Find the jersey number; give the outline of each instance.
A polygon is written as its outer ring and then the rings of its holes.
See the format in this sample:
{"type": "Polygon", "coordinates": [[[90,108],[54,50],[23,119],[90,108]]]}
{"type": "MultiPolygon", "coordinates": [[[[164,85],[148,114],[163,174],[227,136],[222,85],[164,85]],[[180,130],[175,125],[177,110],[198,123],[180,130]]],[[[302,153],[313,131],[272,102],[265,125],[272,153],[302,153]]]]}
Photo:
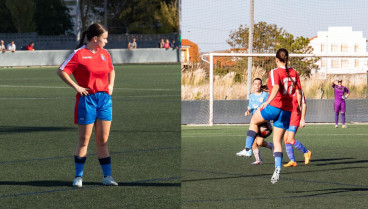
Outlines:
{"type": "Polygon", "coordinates": [[[283,80],[284,88],[283,95],[290,94],[288,95],[292,95],[294,84],[293,86],[293,82],[292,81],[290,86],[288,85],[289,83],[289,81],[294,80],[295,82],[295,77],[293,77],[290,79],[288,76],[287,78],[284,78],[283,80]]]}

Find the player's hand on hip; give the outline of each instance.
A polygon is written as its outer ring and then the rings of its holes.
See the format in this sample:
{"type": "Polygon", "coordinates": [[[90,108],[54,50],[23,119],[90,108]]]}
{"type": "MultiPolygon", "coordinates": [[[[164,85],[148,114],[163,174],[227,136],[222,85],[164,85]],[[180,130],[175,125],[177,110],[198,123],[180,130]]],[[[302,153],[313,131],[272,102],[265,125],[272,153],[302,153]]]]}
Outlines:
{"type": "Polygon", "coordinates": [[[77,93],[81,95],[82,96],[90,95],[89,94],[88,90],[89,92],[90,89],[89,88],[85,88],[78,86],[76,89],[77,93]]]}

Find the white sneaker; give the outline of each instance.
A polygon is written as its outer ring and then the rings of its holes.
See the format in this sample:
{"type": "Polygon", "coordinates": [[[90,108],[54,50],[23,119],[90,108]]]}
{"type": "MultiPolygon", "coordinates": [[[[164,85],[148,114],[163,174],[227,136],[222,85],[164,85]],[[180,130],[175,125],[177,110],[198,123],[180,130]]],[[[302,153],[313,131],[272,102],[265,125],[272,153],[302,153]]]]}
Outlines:
{"type": "Polygon", "coordinates": [[[338,128],[338,125],[335,125],[335,128],[338,128]]]}
{"type": "Polygon", "coordinates": [[[118,183],[115,181],[114,180],[111,176],[108,176],[104,177],[102,181],[103,185],[108,186],[118,186],[118,183]]]}
{"type": "Polygon", "coordinates": [[[275,170],[271,179],[271,183],[274,184],[278,182],[280,177],[281,168],[280,167],[276,167],[278,168],[275,168],[275,170]]]}
{"type": "Polygon", "coordinates": [[[240,157],[251,157],[252,155],[252,150],[251,149],[247,151],[246,150],[246,149],[243,150],[235,154],[240,157]]]}
{"type": "Polygon", "coordinates": [[[83,182],[82,177],[75,177],[74,181],[73,182],[73,186],[76,187],[82,187],[82,180],[83,182]]]}
{"type": "Polygon", "coordinates": [[[342,125],[342,128],[347,128],[346,125],[342,125]]]}
{"type": "Polygon", "coordinates": [[[258,165],[262,164],[262,161],[256,161],[251,163],[253,165],[258,165]]]}

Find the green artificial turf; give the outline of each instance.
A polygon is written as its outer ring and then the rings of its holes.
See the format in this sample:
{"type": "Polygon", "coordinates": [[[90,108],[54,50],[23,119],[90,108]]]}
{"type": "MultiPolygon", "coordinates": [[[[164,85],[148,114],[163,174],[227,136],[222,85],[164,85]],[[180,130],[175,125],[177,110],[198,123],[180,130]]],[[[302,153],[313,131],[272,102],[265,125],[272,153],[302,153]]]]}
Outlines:
{"type": "MultiPolygon", "coordinates": [[[[250,165],[254,161],[254,157],[248,158],[237,157],[235,153],[243,150],[248,126],[215,126],[211,127],[199,126],[195,127],[187,126],[182,126],[182,208],[308,208],[365,208],[368,203],[368,161],[367,154],[368,124],[356,125],[348,124],[348,129],[336,128],[332,125],[314,125],[308,125],[297,132],[296,139],[302,142],[312,153],[310,165],[304,165],[303,154],[294,148],[298,166],[293,168],[282,168],[280,180],[277,184],[271,184],[270,179],[274,170],[274,159],[269,149],[260,147],[263,165],[250,165]]],[[[289,162],[284,147],[283,163],[289,162]]],[[[267,141],[273,140],[270,136],[267,141]]]]}
{"type": "Polygon", "coordinates": [[[60,80],[56,73],[56,68],[16,68],[0,69],[0,117],[0,206],[6,208],[180,208],[181,201],[180,196],[180,97],[180,64],[167,64],[163,65],[127,65],[115,66],[116,73],[115,88],[112,96],[113,104],[113,121],[108,144],[112,160],[112,176],[119,183],[118,187],[102,187],[102,172],[96,154],[96,148],[93,134],[90,143],[83,178],[83,187],[79,189],[71,187],[74,177],[74,162],[73,157],[77,141],[78,128],[73,123],[75,99],[75,91],[60,80]]]}

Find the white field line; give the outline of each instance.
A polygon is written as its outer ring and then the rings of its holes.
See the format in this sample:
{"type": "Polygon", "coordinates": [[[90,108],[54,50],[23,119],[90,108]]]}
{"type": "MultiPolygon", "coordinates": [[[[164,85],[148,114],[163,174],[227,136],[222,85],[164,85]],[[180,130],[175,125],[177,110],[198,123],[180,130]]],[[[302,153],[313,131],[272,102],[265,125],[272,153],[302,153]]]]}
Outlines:
{"type": "MultiPolygon", "coordinates": [[[[66,87],[68,86],[63,87],[49,86],[30,86],[12,85],[0,85],[0,87],[9,88],[46,88],[51,89],[49,88],[58,89],[67,89],[72,87],[66,87]]],[[[136,91],[134,90],[141,91],[180,91],[182,90],[170,89],[148,89],[130,88],[114,88],[114,90],[129,90],[136,91]]]]}

